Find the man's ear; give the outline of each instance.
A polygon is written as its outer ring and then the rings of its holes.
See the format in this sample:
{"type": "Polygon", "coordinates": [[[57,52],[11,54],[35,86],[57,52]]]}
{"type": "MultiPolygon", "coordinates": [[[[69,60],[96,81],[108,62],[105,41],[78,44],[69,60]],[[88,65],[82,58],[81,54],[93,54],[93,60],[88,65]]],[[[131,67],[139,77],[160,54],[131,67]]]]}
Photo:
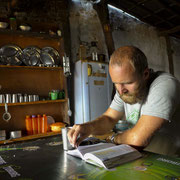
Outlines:
{"type": "Polygon", "coordinates": [[[143,73],[143,79],[146,80],[148,79],[150,74],[150,70],[147,68],[146,68],[143,73]]]}

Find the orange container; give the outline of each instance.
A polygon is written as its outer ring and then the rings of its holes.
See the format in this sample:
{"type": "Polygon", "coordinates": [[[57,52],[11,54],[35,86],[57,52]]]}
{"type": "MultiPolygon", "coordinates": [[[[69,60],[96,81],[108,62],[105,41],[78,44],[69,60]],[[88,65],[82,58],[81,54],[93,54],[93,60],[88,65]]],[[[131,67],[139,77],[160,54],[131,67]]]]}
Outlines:
{"type": "Polygon", "coordinates": [[[42,132],[42,119],[41,115],[37,115],[37,127],[38,125],[37,132],[38,134],[42,132]]]}
{"type": "Polygon", "coordinates": [[[28,115],[27,114],[25,120],[26,130],[28,135],[32,135],[32,120],[30,116],[28,115]]]}
{"type": "Polygon", "coordinates": [[[32,130],[33,134],[37,134],[38,130],[38,126],[37,119],[35,115],[32,115],[32,130]]]}
{"type": "Polygon", "coordinates": [[[58,122],[54,123],[50,125],[51,129],[51,131],[56,132],[61,132],[61,128],[65,127],[67,125],[65,123],[61,122],[58,122]]]}
{"type": "Polygon", "coordinates": [[[41,120],[41,127],[42,131],[40,132],[45,133],[47,132],[47,118],[46,114],[43,114],[43,116],[41,120]]]}

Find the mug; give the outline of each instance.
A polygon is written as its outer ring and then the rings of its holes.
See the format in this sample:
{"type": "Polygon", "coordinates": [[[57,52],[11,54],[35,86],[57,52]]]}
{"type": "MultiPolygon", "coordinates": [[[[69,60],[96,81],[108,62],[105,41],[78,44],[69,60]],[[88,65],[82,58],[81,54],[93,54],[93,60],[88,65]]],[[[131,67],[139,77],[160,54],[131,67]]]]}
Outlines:
{"type": "Polygon", "coordinates": [[[11,103],[11,94],[6,94],[6,103],[11,103]]]}
{"type": "Polygon", "coordinates": [[[50,92],[50,96],[51,100],[57,100],[59,95],[59,90],[53,90],[50,92]]]}
{"type": "Polygon", "coordinates": [[[0,94],[0,103],[5,103],[5,95],[4,94],[0,94]]]}
{"type": "Polygon", "coordinates": [[[67,131],[71,128],[64,127],[65,128],[61,128],[62,136],[63,144],[63,148],[65,151],[70,150],[75,148],[70,144],[67,134],[69,132],[67,131]]]}
{"type": "Polygon", "coordinates": [[[33,100],[33,96],[32,95],[28,95],[28,102],[32,102],[33,100]]]}
{"type": "Polygon", "coordinates": [[[18,101],[18,95],[17,94],[13,94],[12,97],[12,103],[17,103],[18,101]]]}
{"type": "Polygon", "coordinates": [[[22,135],[21,131],[11,131],[10,133],[10,137],[11,139],[18,138],[22,137],[22,135]]]}
{"type": "Polygon", "coordinates": [[[26,94],[24,94],[24,102],[28,102],[28,95],[26,94]]]}
{"type": "Polygon", "coordinates": [[[39,95],[33,95],[33,101],[39,101],[39,95]]]}

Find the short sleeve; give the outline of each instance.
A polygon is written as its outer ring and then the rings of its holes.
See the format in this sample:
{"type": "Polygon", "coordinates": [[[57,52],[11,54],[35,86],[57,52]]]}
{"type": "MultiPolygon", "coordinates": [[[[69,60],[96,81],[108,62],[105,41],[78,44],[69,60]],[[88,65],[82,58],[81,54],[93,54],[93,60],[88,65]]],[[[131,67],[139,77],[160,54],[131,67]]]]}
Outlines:
{"type": "Polygon", "coordinates": [[[179,82],[174,80],[175,79],[170,79],[164,80],[164,79],[160,81],[162,82],[157,83],[150,88],[148,96],[146,101],[142,108],[141,116],[142,115],[147,115],[159,117],[165,119],[169,121],[171,121],[172,116],[180,102],[180,98],[178,96],[178,91],[180,91],[180,86],[179,82]]]}

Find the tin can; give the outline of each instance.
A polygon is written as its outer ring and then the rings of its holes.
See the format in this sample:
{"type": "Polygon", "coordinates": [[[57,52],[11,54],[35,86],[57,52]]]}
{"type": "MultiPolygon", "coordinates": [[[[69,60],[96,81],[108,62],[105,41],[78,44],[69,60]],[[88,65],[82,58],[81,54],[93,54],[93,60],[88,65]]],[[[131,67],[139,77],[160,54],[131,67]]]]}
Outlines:
{"type": "Polygon", "coordinates": [[[67,135],[68,131],[69,128],[65,127],[63,128],[61,128],[62,135],[63,147],[63,148],[65,151],[69,150],[74,149],[74,148],[70,143],[67,135]]]}

